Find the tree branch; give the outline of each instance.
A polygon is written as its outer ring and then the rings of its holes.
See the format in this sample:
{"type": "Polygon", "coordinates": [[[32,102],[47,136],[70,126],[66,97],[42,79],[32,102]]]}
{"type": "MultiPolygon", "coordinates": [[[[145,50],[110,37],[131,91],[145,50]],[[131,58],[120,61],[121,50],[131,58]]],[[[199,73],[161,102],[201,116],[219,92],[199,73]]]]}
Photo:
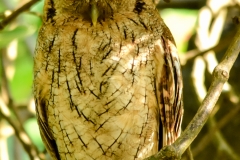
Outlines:
{"type": "Polygon", "coordinates": [[[39,0],[32,0],[30,1],[19,8],[13,12],[8,16],[1,21],[0,24],[0,30],[1,30],[8,24],[18,16],[18,15],[27,10],[33,5],[37,2],[41,1],[39,0]]]}
{"type": "Polygon", "coordinates": [[[214,70],[213,75],[213,80],[209,89],[209,90],[196,114],[185,130],[179,138],[170,146],[166,146],[162,149],[156,154],[146,159],[147,160],[151,160],[170,159],[168,160],[176,159],[180,159],[180,157],[190,145],[199,133],[202,128],[206,122],[210,115],[221,93],[224,83],[228,80],[229,76],[229,73],[235,61],[238,56],[240,49],[240,26],[238,26],[238,30],[233,40],[225,54],[222,61],[219,64],[214,70]]]}
{"type": "Polygon", "coordinates": [[[191,151],[193,151],[193,155],[196,156],[205,148],[212,139],[213,137],[216,133],[216,132],[222,128],[239,113],[240,109],[239,103],[238,105],[234,107],[236,108],[234,108],[224,117],[218,122],[218,124],[211,128],[209,132],[202,138],[200,144],[199,142],[198,147],[195,148],[191,151]]]}
{"type": "Polygon", "coordinates": [[[16,137],[18,138],[21,143],[28,154],[30,158],[30,159],[35,160],[45,159],[45,155],[39,152],[37,148],[33,143],[23,127],[18,121],[14,121],[11,117],[11,112],[7,106],[4,102],[0,96],[0,116],[4,118],[13,128],[15,132],[16,137]]]}
{"type": "Polygon", "coordinates": [[[212,50],[216,52],[214,53],[217,53],[228,47],[230,43],[229,40],[229,39],[233,39],[231,38],[235,35],[235,31],[231,31],[225,36],[224,37],[224,38],[219,41],[217,45],[214,46],[209,48],[202,51],[201,51],[198,49],[193,49],[187,52],[183,55],[181,55],[180,60],[181,60],[181,64],[184,65],[188,62],[194,60],[196,57],[201,56],[207,53],[212,50]]]}

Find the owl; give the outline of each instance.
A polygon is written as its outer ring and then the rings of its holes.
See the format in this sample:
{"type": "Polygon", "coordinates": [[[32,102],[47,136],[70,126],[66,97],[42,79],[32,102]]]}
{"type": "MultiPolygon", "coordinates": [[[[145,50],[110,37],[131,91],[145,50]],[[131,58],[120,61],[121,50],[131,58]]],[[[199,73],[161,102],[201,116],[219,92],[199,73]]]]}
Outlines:
{"type": "Polygon", "coordinates": [[[38,36],[34,57],[34,95],[36,107],[36,114],[42,139],[49,154],[55,160],[140,160],[158,152],[163,146],[170,145],[180,136],[183,113],[182,92],[182,78],[179,60],[174,40],[168,28],[163,21],[152,0],[45,0],[44,8],[43,23],[38,36]]]}

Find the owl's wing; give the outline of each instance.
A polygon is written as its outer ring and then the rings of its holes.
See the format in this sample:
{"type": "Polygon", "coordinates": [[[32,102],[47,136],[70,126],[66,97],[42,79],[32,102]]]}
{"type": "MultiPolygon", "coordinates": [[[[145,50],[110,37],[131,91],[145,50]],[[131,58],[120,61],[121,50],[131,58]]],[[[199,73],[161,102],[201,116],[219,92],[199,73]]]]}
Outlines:
{"type": "Polygon", "coordinates": [[[170,145],[177,139],[181,132],[181,125],[183,114],[182,90],[183,86],[182,81],[182,77],[179,58],[178,59],[178,55],[174,40],[173,41],[172,37],[161,36],[160,40],[158,44],[160,49],[156,56],[160,56],[162,60],[163,65],[157,66],[159,73],[157,73],[156,86],[157,97],[160,110],[161,125],[160,126],[160,139],[163,141],[158,144],[162,147],[168,145],[170,145]]]}
{"type": "Polygon", "coordinates": [[[45,107],[46,109],[45,103],[40,97],[40,99],[38,98],[35,103],[36,107],[36,114],[39,127],[41,136],[45,145],[46,149],[53,159],[54,157],[58,160],[60,159],[60,155],[59,155],[57,147],[56,142],[53,137],[48,126],[47,121],[47,117],[45,107]]]}

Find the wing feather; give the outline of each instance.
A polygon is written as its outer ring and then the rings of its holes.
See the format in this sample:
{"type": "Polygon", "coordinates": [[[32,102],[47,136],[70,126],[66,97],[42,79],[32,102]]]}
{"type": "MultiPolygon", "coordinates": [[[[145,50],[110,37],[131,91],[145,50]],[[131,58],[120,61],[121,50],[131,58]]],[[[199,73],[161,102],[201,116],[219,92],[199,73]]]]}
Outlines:
{"type": "Polygon", "coordinates": [[[161,69],[157,69],[157,78],[156,82],[157,90],[157,97],[159,105],[161,123],[163,128],[159,128],[161,132],[160,135],[163,135],[162,142],[162,146],[171,145],[179,136],[181,132],[181,125],[183,114],[182,90],[183,86],[182,81],[182,77],[181,72],[180,63],[175,45],[171,38],[167,38],[162,36],[160,40],[160,45],[159,43],[161,49],[157,56],[162,57],[163,61],[163,65],[161,69]]]}
{"type": "Polygon", "coordinates": [[[46,107],[45,103],[46,103],[39,95],[37,100],[36,98],[35,104],[36,106],[36,114],[39,127],[41,136],[45,145],[46,148],[49,154],[51,154],[52,159],[54,157],[58,158],[56,159],[59,160],[60,160],[60,156],[58,151],[56,142],[53,137],[52,133],[51,133],[49,128],[48,125],[47,120],[46,107]]]}

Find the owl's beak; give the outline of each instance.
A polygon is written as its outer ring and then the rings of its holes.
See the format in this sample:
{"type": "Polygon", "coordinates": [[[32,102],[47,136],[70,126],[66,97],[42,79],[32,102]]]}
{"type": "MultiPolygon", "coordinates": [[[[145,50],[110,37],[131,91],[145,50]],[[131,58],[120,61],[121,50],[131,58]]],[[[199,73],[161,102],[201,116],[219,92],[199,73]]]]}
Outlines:
{"type": "Polygon", "coordinates": [[[99,18],[99,13],[98,8],[96,2],[97,1],[93,1],[91,5],[91,19],[94,27],[95,25],[96,27],[98,16],[99,18]]]}

